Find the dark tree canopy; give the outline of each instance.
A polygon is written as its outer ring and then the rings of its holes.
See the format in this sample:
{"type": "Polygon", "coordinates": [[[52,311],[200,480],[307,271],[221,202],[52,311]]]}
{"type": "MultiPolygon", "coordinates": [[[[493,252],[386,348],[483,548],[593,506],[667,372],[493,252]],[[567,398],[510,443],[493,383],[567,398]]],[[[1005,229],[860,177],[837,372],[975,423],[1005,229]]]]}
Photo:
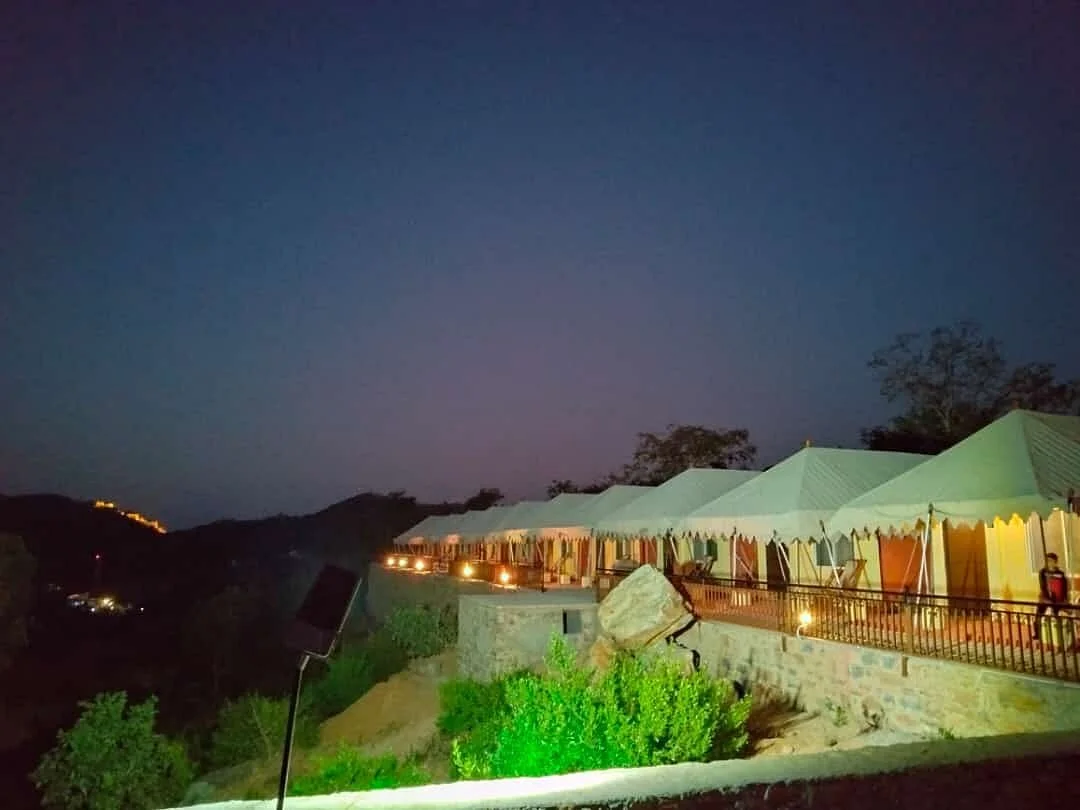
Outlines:
{"type": "Polygon", "coordinates": [[[604,481],[586,485],[579,485],[568,479],[552,480],[547,489],[547,495],[549,499],[564,493],[573,493],[596,494],[605,490],[611,485],[608,481],[604,481]]]}
{"type": "Polygon", "coordinates": [[[1057,381],[1052,363],[1032,363],[1009,369],[998,341],[984,335],[979,325],[966,321],[922,333],[899,334],[890,345],[875,352],[868,365],[878,378],[881,394],[891,404],[901,404],[904,410],[887,424],[864,429],[861,436],[868,449],[939,453],[981,429],[1012,407],[1059,413],[1076,413],[1080,404],[1080,381],[1057,381]]]}
{"type": "Polygon", "coordinates": [[[463,505],[466,511],[473,510],[485,510],[495,505],[504,500],[504,494],[498,488],[483,488],[466,500],[463,505]]]}
{"type": "Polygon", "coordinates": [[[12,534],[0,533],[0,671],[6,668],[27,643],[27,621],[31,606],[35,568],[35,561],[20,537],[12,534]]]}
{"type": "Polygon", "coordinates": [[[665,434],[639,433],[637,447],[631,460],[616,477],[619,483],[656,486],[691,468],[747,468],[755,459],[756,447],[750,443],[748,430],[742,429],[717,430],[695,425],[670,425],[665,434]]]}

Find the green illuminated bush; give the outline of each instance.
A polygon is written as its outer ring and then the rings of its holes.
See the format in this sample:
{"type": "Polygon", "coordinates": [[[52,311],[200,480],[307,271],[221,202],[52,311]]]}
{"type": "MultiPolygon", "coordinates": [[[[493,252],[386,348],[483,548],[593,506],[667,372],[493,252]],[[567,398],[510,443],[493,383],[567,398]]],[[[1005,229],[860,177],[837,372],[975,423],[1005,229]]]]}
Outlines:
{"type": "Polygon", "coordinates": [[[375,685],[404,668],[407,662],[405,651],[385,633],[378,633],[362,640],[345,645],[332,657],[321,674],[309,680],[304,692],[304,704],[315,718],[322,720],[342,712],[365,694],[375,685]]]}
{"type": "Polygon", "coordinates": [[[649,661],[627,654],[617,656],[609,670],[598,676],[576,665],[573,651],[558,637],[548,652],[546,675],[523,674],[503,680],[501,706],[491,713],[491,722],[481,722],[454,740],[451,759],[455,774],[464,778],[493,778],[548,775],[618,767],[636,767],[736,757],[746,745],[750,699],[737,700],[731,685],[698,671],[687,676],[678,662],[659,660],[649,661]]]}
{"type": "Polygon", "coordinates": [[[310,773],[295,780],[290,788],[290,795],[301,796],[318,795],[351,791],[362,791],[422,785],[431,782],[430,776],[413,760],[399,761],[391,755],[374,758],[365,757],[356,748],[342,747],[334,754],[316,760],[310,773]]]}
{"type": "Polygon", "coordinates": [[[435,607],[427,605],[396,608],[387,618],[385,628],[394,642],[400,646],[410,658],[421,658],[436,655],[457,641],[457,611],[454,605],[435,607]]]}
{"type": "Polygon", "coordinates": [[[59,732],[57,745],[46,754],[31,777],[41,792],[43,806],[60,810],[147,810],[173,805],[181,798],[191,778],[192,770],[182,745],[154,732],[156,701],[153,697],[140,704],[128,705],[125,692],[101,693],[93,701],[81,703],[82,713],[73,728],[59,732]]]}
{"type": "Polygon", "coordinates": [[[484,724],[499,716],[505,709],[505,678],[489,683],[482,683],[475,680],[462,678],[446,681],[440,687],[440,715],[437,721],[438,730],[447,738],[455,738],[472,732],[484,724]]]}
{"type": "MultiPolygon", "coordinates": [[[[272,698],[250,693],[237,700],[226,701],[219,713],[216,727],[211,739],[209,758],[212,767],[224,768],[250,760],[279,756],[283,744],[290,702],[284,698],[272,698]]],[[[318,723],[308,711],[300,711],[297,716],[294,737],[296,746],[309,747],[318,742],[318,723]]]]}

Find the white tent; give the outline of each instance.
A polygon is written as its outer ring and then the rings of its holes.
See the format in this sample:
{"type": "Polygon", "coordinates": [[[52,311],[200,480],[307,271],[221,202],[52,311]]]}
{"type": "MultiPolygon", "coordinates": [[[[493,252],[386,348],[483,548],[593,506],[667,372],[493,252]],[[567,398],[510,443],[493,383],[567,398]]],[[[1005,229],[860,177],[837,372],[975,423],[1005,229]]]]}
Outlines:
{"type": "Polygon", "coordinates": [[[655,489],[654,487],[625,485],[614,485],[589,499],[575,502],[564,512],[557,516],[563,523],[558,527],[565,536],[587,536],[598,526],[601,521],[612,513],[655,489]]]}
{"type": "Polygon", "coordinates": [[[784,542],[817,539],[823,535],[822,523],[830,518],[841,506],[867,491],[927,461],[930,457],[916,454],[833,448],[806,447],[787,459],[694,511],[679,524],[680,529],[705,535],[729,537],[739,535],[765,542],[774,539],[784,542]]]}
{"type": "Polygon", "coordinates": [[[478,510],[470,520],[463,522],[459,529],[459,536],[464,542],[483,540],[498,523],[510,507],[502,506],[494,506],[484,510],[478,510]]]}
{"type": "Polygon", "coordinates": [[[393,543],[394,546],[403,546],[422,543],[428,541],[430,531],[444,516],[429,515],[406,531],[394,538],[393,543]]]}
{"type": "Polygon", "coordinates": [[[530,519],[532,526],[528,527],[529,533],[546,534],[545,530],[555,530],[556,533],[564,527],[572,525],[573,517],[585,504],[600,496],[596,494],[578,493],[561,493],[549,501],[545,502],[544,507],[536,510],[530,519]]]}
{"type": "Polygon", "coordinates": [[[746,482],[758,474],[754,471],[719,469],[689,469],[601,518],[595,527],[598,533],[616,534],[649,537],[661,537],[674,530],[681,520],[700,507],[746,482]]]}
{"type": "Polygon", "coordinates": [[[1016,409],[922,465],[860,495],[838,509],[826,523],[830,534],[879,530],[884,534],[910,534],[926,522],[932,505],[934,520],[948,520],[952,525],[992,523],[997,516],[1007,522],[1015,515],[1025,520],[1034,512],[1044,519],[1056,508],[1066,508],[1069,490],[1080,492],[1080,417],[1045,414],[1016,409]]]}

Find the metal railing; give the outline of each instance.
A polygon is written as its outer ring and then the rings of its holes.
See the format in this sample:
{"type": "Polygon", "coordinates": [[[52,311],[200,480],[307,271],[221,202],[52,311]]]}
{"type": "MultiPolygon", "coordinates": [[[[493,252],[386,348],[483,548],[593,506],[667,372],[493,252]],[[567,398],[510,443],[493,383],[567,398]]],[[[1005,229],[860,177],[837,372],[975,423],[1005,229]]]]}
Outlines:
{"type": "MultiPolygon", "coordinates": [[[[714,577],[667,577],[691,604],[696,617],[875,648],[990,667],[1009,671],[1080,682],[1080,606],[1064,605],[1053,607],[1027,602],[926,595],[769,582],[725,580],[714,577]]],[[[629,573],[605,570],[598,572],[595,585],[599,601],[629,573]]]]}

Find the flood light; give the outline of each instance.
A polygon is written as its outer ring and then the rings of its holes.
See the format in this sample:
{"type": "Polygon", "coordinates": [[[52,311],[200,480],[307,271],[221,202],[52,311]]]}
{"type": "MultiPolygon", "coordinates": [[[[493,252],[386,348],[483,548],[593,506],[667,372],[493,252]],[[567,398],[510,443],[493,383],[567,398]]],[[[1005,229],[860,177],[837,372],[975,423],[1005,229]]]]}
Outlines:
{"type": "Polygon", "coordinates": [[[417,559],[415,563],[415,567],[417,571],[423,571],[425,567],[425,563],[423,559],[417,559]]]}
{"type": "Polygon", "coordinates": [[[388,567],[394,567],[396,564],[396,558],[392,556],[387,558],[386,563],[388,567]]]}
{"type": "Polygon", "coordinates": [[[505,569],[500,572],[499,579],[501,584],[506,585],[511,581],[511,575],[505,569]]]}
{"type": "Polygon", "coordinates": [[[402,568],[406,567],[408,562],[407,558],[403,557],[398,559],[398,567],[402,567],[402,568]]]}
{"type": "Polygon", "coordinates": [[[806,629],[808,627],[812,624],[813,619],[812,614],[808,611],[804,610],[799,615],[799,624],[795,632],[796,637],[800,637],[806,629]]]}
{"type": "Polygon", "coordinates": [[[474,572],[473,568],[470,564],[466,563],[462,569],[462,574],[464,578],[471,578],[474,572]]]}

